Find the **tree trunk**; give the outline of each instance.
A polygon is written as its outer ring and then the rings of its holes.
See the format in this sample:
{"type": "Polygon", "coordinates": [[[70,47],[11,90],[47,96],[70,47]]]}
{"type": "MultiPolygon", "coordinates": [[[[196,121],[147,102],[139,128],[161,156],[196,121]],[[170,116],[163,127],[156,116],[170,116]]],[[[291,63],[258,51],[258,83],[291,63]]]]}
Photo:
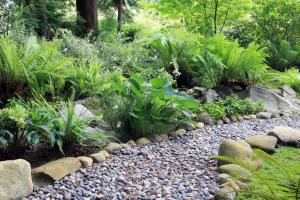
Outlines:
{"type": "Polygon", "coordinates": [[[122,33],[123,13],[123,0],[118,0],[118,25],[117,32],[119,37],[121,38],[122,33]]]}
{"type": "Polygon", "coordinates": [[[98,19],[97,4],[97,0],[76,0],[76,2],[77,14],[80,20],[79,19],[78,26],[79,30],[78,31],[78,35],[81,36],[85,36],[92,30],[97,30],[98,26],[98,19]]]}
{"type": "Polygon", "coordinates": [[[215,7],[214,10],[214,34],[217,34],[217,22],[218,8],[219,4],[218,6],[219,2],[219,0],[214,0],[215,7]]]}

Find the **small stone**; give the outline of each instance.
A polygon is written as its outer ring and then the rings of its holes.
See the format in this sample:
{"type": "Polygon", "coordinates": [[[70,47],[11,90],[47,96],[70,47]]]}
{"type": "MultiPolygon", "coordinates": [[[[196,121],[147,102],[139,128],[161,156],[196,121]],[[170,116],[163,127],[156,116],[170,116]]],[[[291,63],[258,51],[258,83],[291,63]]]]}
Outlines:
{"type": "Polygon", "coordinates": [[[222,120],[218,120],[217,123],[217,125],[223,125],[224,124],[222,120]]]}
{"type": "Polygon", "coordinates": [[[129,141],[125,144],[127,144],[131,147],[137,146],[136,145],[136,143],[132,140],[129,141]]]}
{"type": "Polygon", "coordinates": [[[223,118],[224,125],[225,124],[230,124],[231,122],[231,120],[227,117],[223,118]]]}
{"type": "Polygon", "coordinates": [[[79,156],[81,157],[77,157],[81,163],[82,166],[84,167],[88,167],[92,166],[93,162],[93,159],[85,156],[79,156]]]}
{"type": "Polygon", "coordinates": [[[261,112],[257,114],[256,113],[256,117],[260,119],[271,119],[272,115],[271,113],[267,112],[261,112]]]}
{"type": "Polygon", "coordinates": [[[204,128],[205,124],[202,122],[198,122],[196,125],[197,128],[199,129],[204,128]]]}
{"type": "Polygon", "coordinates": [[[215,198],[217,199],[215,200],[234,200],[236,196],[236,193],[232,187],[224,187],[220,189],[217,193],[215,198]]]}
{"type": "Polygon", "coordinates": [[[230,115],[229,118],[232,122],[237,122],[238,121],[237,116],[233,115],[230,115]]]}
{"type": "Polygon", "coordinates": [[[146,145],[151,143],[151,142],[148,138],[144,137],[139,139],[136,141],[137,146],[138,145],[146,145]]]}
{"type": "Polygon", "coordinates": [[[170,135],[173,137],[183,137],[185,135],[186,131],[185,129],[178,129],[177,131],[173,132],[172,131],[170,135]]]}
{"type": "Polygon", "coordinates": [[[249,115],[250,118],[254,120],[257,119],[256,115],[249,115]]]}
{"type": "Polygon", "coordinates": [[[237,120],[241,122],[242,121],[244,120],[244,117],[242,116],[237,116],[237,120]]]}
{"type": "Polygon", "coordinates": [[[215,124],[214,120],[209,114],[205,113],[202,114],[197,116],[197,121],[199,122],[203,122],[203,123],[211,126],[215,124]]]}
{"type": "Polygon", "coordinates": [[[110,153],[113,153],[115,151],[119,151],[122,147],[119,143],[111,142],[104,148],[104,149],[110,153]]]}
{"type": "Polygon", "coordinates": [[[222,184],[227,182],[232,181],[231,176],[227,174],[219,174],[216,181],[218,182],[216,183],[222,184]]]}
{"type": "Polygon", "coordinates": [[[91,153],[90,158],[96,163],[104,162],[106,159],[106,157],[101,153],[94,153],[96,154],[92,154],[91,153]]]}

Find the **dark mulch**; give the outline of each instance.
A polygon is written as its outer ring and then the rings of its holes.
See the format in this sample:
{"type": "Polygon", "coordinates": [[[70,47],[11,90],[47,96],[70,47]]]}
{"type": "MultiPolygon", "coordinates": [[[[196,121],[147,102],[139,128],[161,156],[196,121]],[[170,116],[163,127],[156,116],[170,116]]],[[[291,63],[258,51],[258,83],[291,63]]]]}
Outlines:
{"type": "Polygon", "coordinates": [[[28,148],[17,156],[12,155],[6,152],[1,152],[0,150],[0,161],[6,160],[19,159],[24,159],[28,161],[31,165],[32,168],[34,168],[53,160],[57,160],[57,159],[70,156],[70,157],[85,156],[99,151],[101,149],[98,147],[92,146],[82,146],[78,144],[73,144],[65,145],[64,148],[64,156],[59,150],[52,148],[50,148],[49,145],[45,144],[40,144],[36,146],[32,146],[28,148]]]}

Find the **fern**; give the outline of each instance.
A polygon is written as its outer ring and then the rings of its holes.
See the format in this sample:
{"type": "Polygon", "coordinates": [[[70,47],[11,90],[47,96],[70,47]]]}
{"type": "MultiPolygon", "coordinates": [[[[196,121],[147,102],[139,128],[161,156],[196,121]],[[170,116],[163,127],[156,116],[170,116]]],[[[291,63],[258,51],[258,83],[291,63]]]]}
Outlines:
{"type": "Polygon", "coordinates": [[[51,88],[54,88],[58,91],[63,88],[67,74],[71,73],[70,66],[72,69],[72,59],[63,56],[58,50],[60,45],[58,41],[51,42],[43,41],[39,41],[34,37],[29,37],[25,42],[20,44],[8,36],[0,36],[0,92],[1,97],[5,100],[16,95],[31,95],[34,91],[44,95],[51,93],[51,88]]]}

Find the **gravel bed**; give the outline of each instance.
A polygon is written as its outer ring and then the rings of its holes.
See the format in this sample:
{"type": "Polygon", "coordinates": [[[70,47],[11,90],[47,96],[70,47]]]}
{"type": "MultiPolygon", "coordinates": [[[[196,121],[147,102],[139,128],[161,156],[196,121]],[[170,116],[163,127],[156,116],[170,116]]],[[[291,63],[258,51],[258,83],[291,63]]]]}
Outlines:
{"type": "Polygon", "coordinates": [[[226,125],[219,125],[196,130],[189,132],[182,138],[168,140],[141,147],[136,147],[119,151],[110,159],[101,164],[88,168],[83,168],[55,183],[35,190],[30,196],[23,199],[66,199],[75,199],[79,200],[96,199],[130,200],[139,199],[149,200],[154,199],[160,200],[167,199],[213,199],[215,193],[218,189],[215,180],[217,173],[216,161],[209,157],[217,154],[218,148],[221,141],[226,138],[231,138],[236,140],[243,139],[248,136],[252,135],[263,134],[269,129],[277,125],[283,125],[298,128],[300,128],[300,120],[293,118],[275,118],[277,119],[247,121],[226,125]]]}

